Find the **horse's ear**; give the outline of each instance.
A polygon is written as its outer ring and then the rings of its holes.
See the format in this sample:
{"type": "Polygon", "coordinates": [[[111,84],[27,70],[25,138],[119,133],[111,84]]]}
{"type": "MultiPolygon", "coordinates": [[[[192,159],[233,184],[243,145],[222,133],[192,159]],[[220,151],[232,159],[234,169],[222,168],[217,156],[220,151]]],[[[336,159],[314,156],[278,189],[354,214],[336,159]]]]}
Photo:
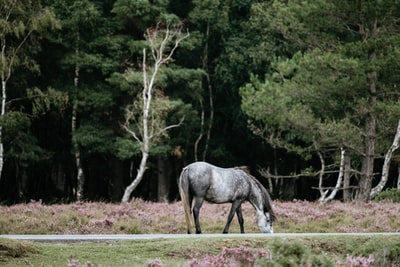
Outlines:
{"type": "Polygon", "coordinates": [[[236,168],[241,170],[247,173],[248,174],[250,174],[250,171],[249,166],[240,166],[236,167],[236,168]]]}

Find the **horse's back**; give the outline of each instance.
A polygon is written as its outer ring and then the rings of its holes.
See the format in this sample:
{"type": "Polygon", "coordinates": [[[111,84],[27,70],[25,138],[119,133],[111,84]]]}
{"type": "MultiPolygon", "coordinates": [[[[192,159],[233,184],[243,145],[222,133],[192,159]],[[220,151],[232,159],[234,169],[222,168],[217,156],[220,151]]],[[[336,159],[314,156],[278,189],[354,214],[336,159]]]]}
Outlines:
{"type": "Polygon", "coordinates": [[[247,175],[242,170],[235,168],[221,168],[205,162],[196,162],[185,167],[191,188],[192,193],[196,196],[200,196],[211,202],[218,203],[230,202],[237,198],[246,198],[249,191],[249,185],[247,181],[247,175]]]}
{"type": "Polygon", "coordinates": [[[192,189],[192,191],[205,190],[207,186],[211,183],[212,170],[215,166],[205,162],[195,162],[188,165],[184,168],[184,172],[185,170],[187,174],[187,179],[188,179],[192,189]]]}
{"type": "Polygon", "coordinates": [[[184,168],[188,173],[189,178],[191,182],[198,181],[202,181],[210,183],[214,180],[220,180],[229,179],[229,176],[232,176],[232,168],[222,168],[203,161],[197,161],[199,162],[195,162],[188,165],[184,168]]]}

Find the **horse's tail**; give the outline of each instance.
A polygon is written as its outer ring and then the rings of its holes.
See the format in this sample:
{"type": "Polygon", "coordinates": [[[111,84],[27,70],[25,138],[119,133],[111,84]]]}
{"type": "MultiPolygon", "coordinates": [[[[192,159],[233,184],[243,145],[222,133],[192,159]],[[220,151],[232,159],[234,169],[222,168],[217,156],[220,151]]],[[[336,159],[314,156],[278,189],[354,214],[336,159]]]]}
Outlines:
{"type": "Polygon", "coordinates": [[[187,168],[184,168],[181,173],[179,183],[179,191],[183,205],[187,227],[187,233],[190,234],[193,226],[193,219],[191,215],[191,203],[189,193],[189,187],[188,172],[187,168]]]}

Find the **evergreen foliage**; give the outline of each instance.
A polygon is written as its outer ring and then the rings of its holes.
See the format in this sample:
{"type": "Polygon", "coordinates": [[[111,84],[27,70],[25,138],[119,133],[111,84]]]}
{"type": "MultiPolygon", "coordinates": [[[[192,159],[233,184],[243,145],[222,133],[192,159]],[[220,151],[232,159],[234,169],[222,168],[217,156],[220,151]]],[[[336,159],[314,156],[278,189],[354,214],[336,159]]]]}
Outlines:
{"type": "Polygon", "coordinates": [[[380,201],[389,200],[393,202],[394,203],[399,203],[400,201],[400,190],[396,188],[390,188],[392,189],[387,189],[378,194],[374,199],[374,200],[379,202],[380,201]]]}
{"type": "MultiPolygon", "coordinates": [[[[400,115],[399,67],[400,57],[400,6],[392,1],[338,1],[180,0],[135,1],[131,0],[86,0],[68,1],[64,0],[26,1],[4,0],[0,7],[0,74],[7,96],[4,115],[0,119],[0,143],[4,144],[4,165],[0,178],[0,200],[7,203],[39,199],[47,201],[70,201],[76,198],[78,168],[85,174],[83,199],[119,201],[123,190],[131,181],[140,160],[140,145],[123,130],[127,110],[132,116],[131,127],[138,127],[140,96],[142,89],[142,51],[149,48],[144,36],[147,29],[154,29],[158,23],[180,22],[190,33],[161,71],[156,81],[157,100],[153,104],[154,129],[177,123],[184,116],[184,123],[159,136],[152,145],[145,178],[133,194],[150,200],[178,199],[176,182],[182,167],[198,158],[225,167],[247,165],[266,187],[272,182],[258,176],[257,169],[268,169],[275,175],[290,175],[308,171],[309,175],[279,181],[279,189],[273,188],[274,198],[317,199],[315,171],[321,168],[320,154],[332,172],[324,176],[324,184],[335,184],[341,146],[345,148],[350,157],[353,173],[351,187],[359,188],[357,198],[366,199],[369,188],[377,183],[384,155],[392,141],[400,115]],[[157,185],[167,187],[162,194],[157,185]]],[[[393,184],[398,175],[394,172],[389,175],[389,184],[393,184]]]]}

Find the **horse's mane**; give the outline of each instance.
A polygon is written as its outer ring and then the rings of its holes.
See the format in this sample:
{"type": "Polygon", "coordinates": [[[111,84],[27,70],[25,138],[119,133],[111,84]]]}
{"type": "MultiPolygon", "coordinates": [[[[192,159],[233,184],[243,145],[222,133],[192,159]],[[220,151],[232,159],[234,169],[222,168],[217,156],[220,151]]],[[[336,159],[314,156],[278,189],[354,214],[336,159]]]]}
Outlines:
{"type": "Polygon", "coordinates": [[[248,178],[256,184],[256,185],[260,190],[262,195],[265,212],[266,211],[269,213],[271,221],[273,221],[277,218],[273,210],[272,204],[272,200],[268,192],[264,186],[255,177],[251,175],[250,170],[248,166],[238,166],[233,169],[238,170],[244,172],[248,178]]]}
{"type": "Polygon", "coordinates": [[[265,210],[269,213],[271,222],[273,222],[275,219],[276,221],[276,216],[273,210],[272,204],[272,200],[268,192],[265,187],[261,184],[262,183],[255,178],[255,177],[248,173],[249,178],[253,181],[254,181],[256,185],[257,185],[261,192],[263,197],[264,207],[265,210]]]}
{"type": "Polygon", "coordinates": [[[243,171],[247,174],[251,176],[250,173],[250,171],[249,166],[237,166],[233,168],[236,169],[241,170],[243,171]]]}

